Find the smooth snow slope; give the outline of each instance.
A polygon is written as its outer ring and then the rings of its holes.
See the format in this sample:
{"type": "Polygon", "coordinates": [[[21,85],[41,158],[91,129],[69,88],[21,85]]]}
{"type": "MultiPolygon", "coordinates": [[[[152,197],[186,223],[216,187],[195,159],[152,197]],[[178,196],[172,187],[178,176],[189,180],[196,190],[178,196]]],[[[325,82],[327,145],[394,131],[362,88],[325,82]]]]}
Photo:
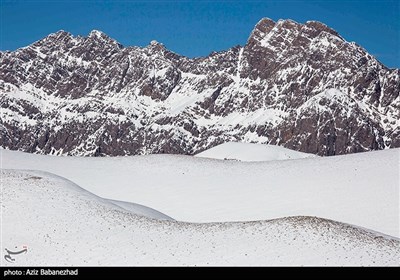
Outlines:
{"type": "Polygon", "coordinates": [[[232,142],[228,142],[219,145],[195,155],[197,157],[201,157],[206,158],[235,160],[246,161],[263,161],[280,160],[295,159],[316,157],[315,155],[291,150],[283,147],[272,145],[268,145],[249,143],[232,142]]]}
{"type": "Polygon", "coordinates": [[[1,258],[1,265],[26,266],[43,266],[74,265],[85,266],[110,265],[114,266],[129,265],[329,265],[400,265],[400,241],[341,223],[312,217],[297,217],[285,218],[269,221],[230,223],[196,224],[150,219],[133,214],[80,188],[68,180],[44,172],[2,170],[2,238],[1,251],[20,249],[26,245],[28,252],[24,254],[14,255],[15,263],[10,263],[1,258]]]}
{"type": "Polygon", "coordinates": [[[155,209],[177,220],[194,222],[239,221],[265,220],[290,216],[317,216],[363,227],[393,236],[400,237],[399,222],[399,148],[381,151],[332,157],[250,163],[233,161],[225,161],[174,155],[159,155],[107,158],[83,158],[46,156],[1,150],[3,168],[16,169],[35,169],[44,170],[67,178],[93,193],[105,198],[138,203],[155,209]]]}

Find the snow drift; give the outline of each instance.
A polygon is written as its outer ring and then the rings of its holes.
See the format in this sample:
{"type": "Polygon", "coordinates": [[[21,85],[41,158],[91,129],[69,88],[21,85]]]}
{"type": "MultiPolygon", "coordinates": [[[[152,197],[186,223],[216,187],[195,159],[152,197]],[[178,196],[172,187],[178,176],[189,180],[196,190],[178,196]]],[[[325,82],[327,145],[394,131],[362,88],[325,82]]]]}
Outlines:
{"type": "Polygon", "coordinates": [[[342,223],[314,217],[290,217],[266,221],[200,224],[156,220],[136,215],[80,188],[68,180],[48,173],[33,171],[2,170],[2,214],[3,236],[2,250],[24,245],[27,249],[27,253],[14,256],[16,262],[10,263],[2,259],[2,265],[24,266],[63,265],[111,265],[115,266],[128,265],[328,265],[400,265],[400,244],[399,240],[342,223]]]}
{"type": "Polygon", "coordinates": [[[282,160],[293,159],[308,158],[315,157],[315,155],[294,151],[280,146],[249,143],[231,142],[227,142],[214,147],[195,155],[197,157],[209,158],[225,160],[253,161],[261,161],[282,160]]]}
{"type": "Polygon", "coordinates": [[[224,161],[176,155],[159,155],[105,158],[85,158],[44,156],[4,150],[0,150],[4,169],[37,169],[47,171],[67,178],[89,191],[103,198],[138,203],[157,210],[179,221],[198,222],[217,222],[266,220],[290,216],[317,216],[363,227],[393,236],[400,237],[399,222],[399,149],[324,158],[312,158],[293,160],[262,162],[248,162],[224,161]]]}

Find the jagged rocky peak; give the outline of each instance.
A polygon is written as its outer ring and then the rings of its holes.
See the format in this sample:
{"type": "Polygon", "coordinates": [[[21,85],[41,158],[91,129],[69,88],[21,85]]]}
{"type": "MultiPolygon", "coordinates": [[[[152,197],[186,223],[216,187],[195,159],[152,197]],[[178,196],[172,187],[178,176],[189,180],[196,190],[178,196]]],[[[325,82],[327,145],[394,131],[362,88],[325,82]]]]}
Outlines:
{"type": "Polygon", "coordinates": [[[61,39],[67,37],[71,38],[72,36],[72,34],[67,31],[60,29],[62,30],[56,31],[58,32],[53,33],[46,37],[48,38],[61,39]]]}
{"type": "MultiPolygon", "coordinates": [[[[270,39],[279,37],[286,38],[291,35],[293,38],[298,36],[300,33],[300,37],[316,38],[318,36],[323,32],[335,36],[341,40],[345,40],[335,30],[320,22],[316,21],[308,21],[304,24],[300,23],[290,19],[281,19],[276,22],[268,18],[264,18],[258,22],[253,30],[250,35],[247,44],[250,45],[263,45],[270,39]]],[[[279,42],[282,38],[278,38],[279,42]]]]}
{"type": "Polygon", "coordinates": [[[153,40],[150,42],[150,46],[163,46],[165,45],[155,40],[153,40]]]}
{"type": "Polygon", "coordinates": [[[176,63],[184,57],[166,48],[164,44],[159,42],[155,40],[152,40],[147,46],[143,48],[144,52],[151,56],[152,55],[160,55],[168,60],[173,63],[176,63]]]}
{"type": "Polygon", "coordinates": [[[248,39],[248,43],[253,41],[254,40],[258,41],[262,39],[272,30],[276,23],[271,19],[269,18],[263,18],[256,24],[248,39]]]}
{"type": "Polygon", "coordinates": [[[159,42],[156,40],[151,40],[149,45],[146,48],[150,50],[157,51],[155,52],[163,51],[163,52],[167,50],[164,44],[159,42]]]}
{"type": "Polygon", "coordinates": [[[59,31],[50,34],[44,38],[32,44],[34,46],[38,47],[42,46],[57,45],[62,45],[66,44],[72,40],[73,39],[73,35],[70,33],[63,30],[59,30],[59,31]]]}
{"type": "Polygon", "coordinates": [[[399,111],[400,69],[387,69],[358,45],[345,42],[337,32],[320,22],[310,21],[303,24],[290,20],[274,21],[264,17],[255,26],[246,45],[212,53],[205,57],[191,59],[171,52],[162,44],[154,40],[145,47],[124,47],[100,31],[93,30],[86,37],[74,36],[64,30],[54,33],[28,47],[12,52],[0,52],[0,146],[5,148],[47,154],[86,155],[126,155],[156,153],[170,153],[193,154],[226,141],[239,141],[281,145],[291,149],[322,155],[332,155],[386,148],[400,147],[399,111]]]}
{"type": "Polygon", "coordinates": [[[104,32],[97,30],[93,30],[89,33],[88,37],[95,38],[108,38],[108,37],[104,32]]]}
{"type": "Polygon", "coordinates": [[[272,19],[268,18],[264,18],[260,20],[256,25],[253,32],[257,30],[262,32],[264,33],[268,33],[275,25],[276,24],[272,19]]]}
{"type": "Polygon", "coordinates": [[[343,39],[336,30],[333,29],[329,27],[325,24],[318,21],[307,21],[305,24],[305,26],[313,30],[314,30],[315,33],[313,35],[315,36],[322,32],[326,32],[337,37],[338,37],[343,40],[343,39]]]}
{"type": "Polygon", "coordinates": [[[88,35],[86,38],[89,39],[96,41],[104,42],[109,43],[116,43],[120,44],[115,40],[113,39],[103,32],[98,30],[92,30],[88,35]]]}
{"type": "Polygon", "coordinates": [[[290,19],[281,19],[277,21],[276,26],[281,28],[288,29],[298,29],[302,26],[303,26],[302,24],[290,19]]]}
{"type": "Polygon", "coordinates": [[[114,39],[108,36],[108,35],[101,31],[96,30],[92,30],[85,39],[98,43],[102,45],[107,45],[119,48],[123,48],[122,44],[121,44],[114,39]]]}
{"type": "Polygon", "coordinates": [[[60,30],[50,35],[49,36],[49,37],[60,38],[68,37],[72,37],[72,34],[71,33],[64,30],[60,30]]]}

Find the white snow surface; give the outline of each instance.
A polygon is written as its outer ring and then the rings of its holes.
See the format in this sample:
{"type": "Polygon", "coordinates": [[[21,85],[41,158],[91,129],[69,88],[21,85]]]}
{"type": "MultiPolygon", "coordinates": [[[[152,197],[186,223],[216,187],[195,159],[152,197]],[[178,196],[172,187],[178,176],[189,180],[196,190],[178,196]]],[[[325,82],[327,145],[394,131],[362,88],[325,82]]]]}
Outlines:
{"type": "Polygon", "coordinates": [[[308,158],[315,157],[315,155],[311,154],[304,153],[287,149],[283,147],[272,145],[250,143],[232,142],[227,142],[214,147],[195,155],[197,157],[209,158],[227,160],[252,161],[261,161],[282,160],[293,159],[308,158]]]}
{"type": "Polygon", "coordinates": [[[120,201],[108,199],[106,200],[134,214],[160,220],[175,220],[170,217],[154,209],[138,204],[130,202],[120,201]]]}
{"type": "Polygon", "coordinates": [[[197,222],[217,222],[267,220],[291,216],[317,216],[355,225],[396,237],[400,237],[399,220],[399,158],[400,148],[381,151],[330,157],[320,157],[282,161],[254,162],[225,161],[178,155],[157,155],[107,158],[89,158],[46,156],[31,154],[16,151],[0,150],[3,169],[31,169],[47,171],[67,178],[87,190],[103,198],[141,204],[161,212],[178,221],[197,222]]]}
{"type": "Polygon", "coordinates": [[[383,265],[400,266],[400,244],[399,240],[378,234],[346,224],[314,217],[290,217],[266,221],[248,222],[199,224],[156,220],[136,215],[80,188],[70,181],[48,173],[36,171],[10,170],[3,170],[1,171],[2,185],[2,253],[6,249],[13,251],[26,247],[26,254],[13,255],[15,261],[10,263],[1,258],[1,265],[8,266],[74,266],[177,265],[250,265],[349,265],[383,265]]]}

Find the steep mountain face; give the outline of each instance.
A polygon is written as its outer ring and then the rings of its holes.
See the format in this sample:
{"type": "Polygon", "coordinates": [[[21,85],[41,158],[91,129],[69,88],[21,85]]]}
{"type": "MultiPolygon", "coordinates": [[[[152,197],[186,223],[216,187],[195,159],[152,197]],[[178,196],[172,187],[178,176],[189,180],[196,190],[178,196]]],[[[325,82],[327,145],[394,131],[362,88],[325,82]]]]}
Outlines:
{"type": "Polygon", "coordinates": [[[11,52],[0,52],[0,145],[5,148],[37,153],[91,156],[108,155],[112,156],[154,153],[170,153],[193,154],[221,143],[231,141],[277,144],[295,150],[322,155],[332,155],[396,147],[400,147],[400,70],[387,68],[357,44],[347,42],[335,31],[321,23],[312,21],[302,24],[289,20],[274,21],[264,18],[256,25],[244,47],[237,46],[223,52],[214,52],[206,57],[190,59],[167,50],[160,42],[152,41],[147,47],[124,47],[100,31],[93,31],[86,37],[75,37],[65,31],[59,31],[27,47],[11,52]]]}

